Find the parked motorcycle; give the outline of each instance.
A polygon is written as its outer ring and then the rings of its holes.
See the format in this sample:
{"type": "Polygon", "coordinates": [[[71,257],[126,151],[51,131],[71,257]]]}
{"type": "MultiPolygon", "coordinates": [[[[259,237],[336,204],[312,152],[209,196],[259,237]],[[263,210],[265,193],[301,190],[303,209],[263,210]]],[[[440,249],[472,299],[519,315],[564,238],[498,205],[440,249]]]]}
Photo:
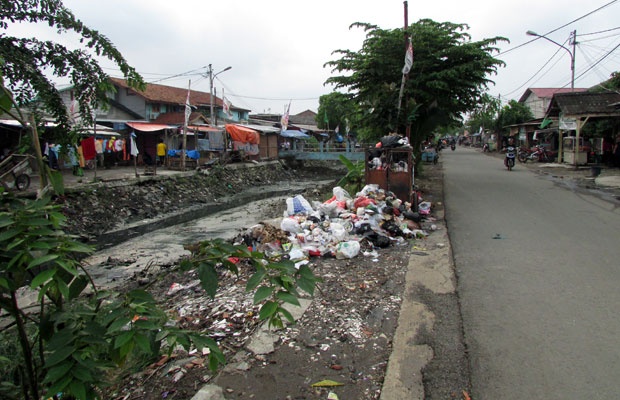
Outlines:
{"type": "Polygon", "coordinates": [[[451,143],[451,144],[450,146],[452,151],[455,151],[455,147],[456,147],[455,143],[451,143]]]}
{"type": "Polygon", "coordinates": [[[482,150],[484,152],[490,152],[490,147],[488,143],[484,143],[482,150]]]}
{"type": "Polygon", "coordinates": [[[532,153],[532,151],[528,149],[521,147],[523,148],[519,148],[517,155],[517,159],[522,163],[526,163],[528,159],[528,158],[532,153]]]}
{"type": "Polygon", "coordinates": [[[529,160],[531,161],[546,162],[553,162],[556,156],[552,152],[547,150],[544,146],[540,145],[536,145],[533,151],[529,152],[526,150],[520,150],[518,156],[519,161],[525,163],[529,160]]]}

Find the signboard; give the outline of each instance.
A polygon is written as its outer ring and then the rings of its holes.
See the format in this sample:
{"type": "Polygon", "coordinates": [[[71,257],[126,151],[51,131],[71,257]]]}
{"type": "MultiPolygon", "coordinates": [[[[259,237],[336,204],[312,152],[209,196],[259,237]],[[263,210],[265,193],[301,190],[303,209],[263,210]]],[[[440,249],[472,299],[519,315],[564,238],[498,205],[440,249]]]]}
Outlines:
{"type": "Polygon", "coordinates": [[[562,116],[560,116],[559,123],[559,128],[562,130],[576,130],[577,128],[577,123],[576,118],[566,118],[562,116]]]}

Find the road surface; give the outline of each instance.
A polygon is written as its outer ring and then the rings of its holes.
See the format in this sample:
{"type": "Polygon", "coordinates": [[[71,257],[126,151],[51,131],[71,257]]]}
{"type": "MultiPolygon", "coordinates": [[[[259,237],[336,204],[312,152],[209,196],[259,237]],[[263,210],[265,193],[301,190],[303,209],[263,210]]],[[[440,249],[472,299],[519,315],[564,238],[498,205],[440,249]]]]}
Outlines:
{"type": "Polygon", "coordinates": [[[446,218],[452,246],[463,318],[465,342],[470,353],[472,398],[477,400],[570,399],[605,399],[620,398],[620,319],[616,313],[620,302],[620,210],[616,205],[558,184],[519,165],[511,173],[505,169],[501,159],[486,155],[474,149],[458,147],[456,152],[441,152],[444,169],[446,218]]]}

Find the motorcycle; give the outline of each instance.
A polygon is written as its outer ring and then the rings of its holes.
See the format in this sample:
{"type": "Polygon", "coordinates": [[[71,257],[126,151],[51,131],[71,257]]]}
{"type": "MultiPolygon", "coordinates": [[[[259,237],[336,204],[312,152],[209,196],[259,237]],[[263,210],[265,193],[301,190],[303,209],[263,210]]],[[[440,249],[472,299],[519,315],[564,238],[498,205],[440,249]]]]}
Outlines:
{"type": "Polygon", "coordinates": [[[526,163],[528,159],[528,157],[533,153],[530,150],[522,147],[523,148],[519,148],[517,155],[517,159],[522,163],[526,163]]]}
{"type": "Polygon", "coordinates": [[[518,156],[519,161],[525,163],[529,160],[533,161],[544,162],[553,162],[554,158],[554,154],[546,149],[543,145],[538,145],[534,147],[534,151],[529,152],[526,150],[520,150],[518,156]]]}
{"type": "Polygon", "coordinates": [[[504,148],[506,155],[504,160],[504,164],[508,170],[509,171],[511,171],[515,164],[516,152],[516,148],[512,145],[508,145],[508,146],[504,148]]]}
{"type": "Polygon", "coordinates": [[[488,143],[484,143],[482,150],[484,152],[490,152],[490,148],[488,143]]]}
{"type": "Polygon", "coordinates": [[[455,151],[455,147],[456,147],[455,143],[451,143],[451,144],[450,146],[452,151],[455,151]]]}

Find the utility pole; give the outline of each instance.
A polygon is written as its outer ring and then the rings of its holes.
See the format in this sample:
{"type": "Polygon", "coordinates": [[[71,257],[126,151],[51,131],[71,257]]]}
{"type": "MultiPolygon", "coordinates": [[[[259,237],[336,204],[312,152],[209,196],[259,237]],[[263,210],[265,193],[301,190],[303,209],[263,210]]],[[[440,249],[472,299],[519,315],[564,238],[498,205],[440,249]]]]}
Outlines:
{"type": "Polygon", "coordinates": [[[214,124],[214,111],[213,90],[213,81],[212,64],[207,65],[209,68],[208,73],[210,81],[210,122],[212,126],[216,126],[214,124]]]}
{"type": "Polygon", "coordinates": [[[212,125],[217,126],[217,118],[214,111],[214,89],[213,82],[215,77],[221,73],[229,70],[233,67],[229,66],[215,74],[213,74],[212,64],[208,64],[209,68],[208,72],[210,83],[210,121],[212,125]],[[214,124],[215,121],[215,125],[214,124]]]}

